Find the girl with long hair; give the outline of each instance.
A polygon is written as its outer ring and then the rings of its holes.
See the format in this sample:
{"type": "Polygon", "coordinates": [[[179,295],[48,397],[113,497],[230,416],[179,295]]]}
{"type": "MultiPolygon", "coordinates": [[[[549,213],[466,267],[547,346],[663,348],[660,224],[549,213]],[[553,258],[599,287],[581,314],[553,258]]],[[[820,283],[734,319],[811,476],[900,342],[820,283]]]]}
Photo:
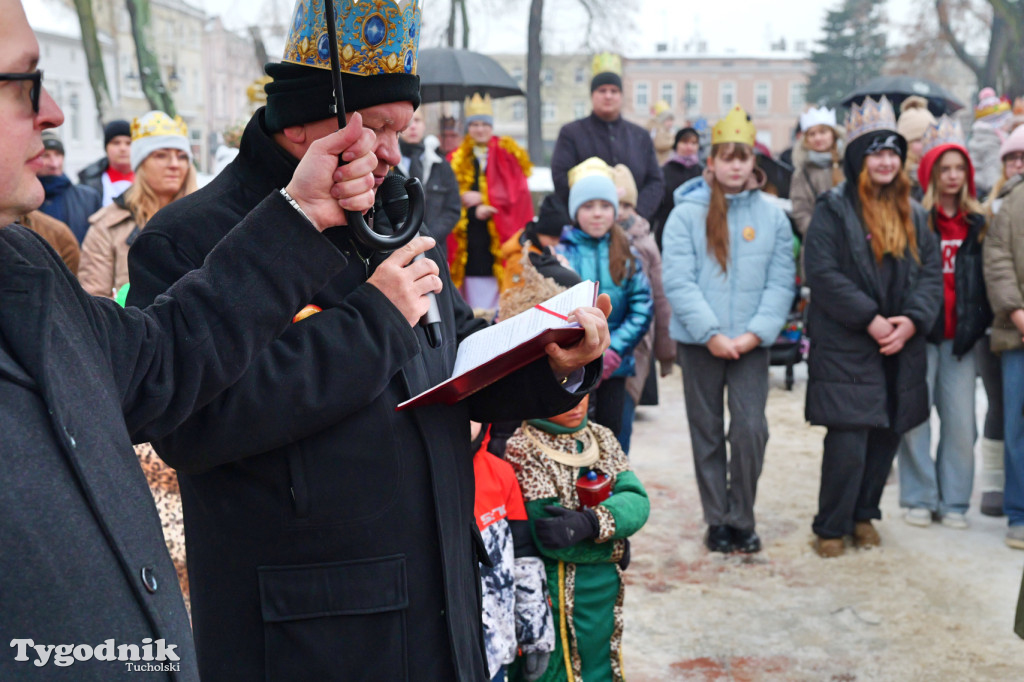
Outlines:
{"type": "Polygon", "coordinates": [[[755,165],[754,146],[756,130],[741,107],[737,107],[712,131],[712,147],[703,176],[688,181],[675,191],[675,206],[667,221],[663,237],[663,283],[672,311],[670,334],[677,342],[677,360],[682,369],[685,402],[698,484],[707,530],[705,544],[711,552],[759,552],[762,544],[755,530],[754,498],[769,435],[765,411],[768,392],[769,348],[779,334],[795,296],[795,265],[792,248],[792,229],[786,215],[759,191],[766,177],[755,165]],[[729,433],[724,430],[724,395],[728,387],[729,433]]]}
{"type": "Polygon", "coordinates": [[[931,456],[931,426],[928,420],[904,434],[899,452],[900,505],[907,509],[905,520],[911,525],[927,527],[937,515],[944,526],[960,530],[968,527],[966,516],[974,479],[974,445],[977,435],[975,411],[976,343],[983,338],[992,318],[984,284],[982,254],[985,220],[976,197],[973,166],[959,124],[944,116],[923,135],[923,153],[918,169],[919,183],[924,190],[923,207],[928,213],[928,225],[939,238],[943,278],[943,305],[927,337],[927,378],[930,406],[936,406],[940,422],[940,433],[935,461],[931,456]]]}
{"type": "Polygon", "coordinates": [[[790,189],[790,198],[792,202],[792,217],[801,236],[806,235],[818,196],[840,183],[844,178],[842,168],[841,138],[837,124],[835,110],[822,107],[808,110],[800,116],[800,125],[803,135],[798,145],[794,148],[793,159],[795,170],[790,189]]]}
{"type": "Polygon", "coordinates": [[[609,428],[619,438],[622,427],[626,391],[625,378],[635,373],[634,350],[649,328],[653,317],[653,302],[648,280],[624,230],[615,223],[619,208],[619,198],[612,176],[612,169],[601,159],[593,156],[569,171],[569,212],[574,224],[563,233],[560,247],[570,266],[583,279],[598,282],[600,292],[610,294],[613,308],[608,321],[612,342],[604,357],[602,381],[596,392],[595,422],[609,428]]]}
{"type": "Polygon", "coordinates": [[[942,302],[942,273],[939,248],[922,208],[910,200],[911,184],[904,168],[908,142],[897,132],[893,106],[883,97],[878,103],[869,98],[852,109],[848,122],[844,165],[845,181],[828,192],[817,204],[805,241],[806,280],[812,290],[808,324],[811,334],[805,418],[813,424],[826,426],[818,512],[813,523],[816,550],[821,557],[837,557],[845,551],[844,537],[852,535],[857,547],[874,547],[882,542],[871,521],[882,517],[878,504],[902,434],[928,419],[929,410],[924,333],[933,326],[942,302]]]}
{"type": "Polygon", "coordinates": [[[112,297],[128,282],[128,250],[138,234],[159,209],[195,190],[197,186],[187,128],[179,116],[173,120],[163,112],[152,111],[134,120],[132,126],[131,164],[135,175],[134,183],[120,196],[89,218],[90,226],[82,243],[79,279],[84,289],[94,295],[112,297]]]}

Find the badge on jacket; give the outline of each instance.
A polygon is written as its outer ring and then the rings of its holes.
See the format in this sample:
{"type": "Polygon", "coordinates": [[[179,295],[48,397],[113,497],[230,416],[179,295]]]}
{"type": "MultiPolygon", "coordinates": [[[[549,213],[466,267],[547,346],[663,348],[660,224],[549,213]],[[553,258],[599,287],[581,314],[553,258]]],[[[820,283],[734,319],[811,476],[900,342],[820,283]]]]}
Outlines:
{"type": "Polygon", "coordinates": [[[749,242],[754,240],[756,236],[756,232],[752,226],[747,226],[743,229],[742,233],[743,239],[749,242]]]}

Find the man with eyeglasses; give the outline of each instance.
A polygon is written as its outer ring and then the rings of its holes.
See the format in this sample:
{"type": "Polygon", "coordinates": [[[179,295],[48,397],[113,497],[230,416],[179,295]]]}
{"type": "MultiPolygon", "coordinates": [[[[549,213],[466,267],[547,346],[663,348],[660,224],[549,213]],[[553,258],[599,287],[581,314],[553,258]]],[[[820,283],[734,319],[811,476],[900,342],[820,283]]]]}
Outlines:
{"type": "Polygon", "coordinates": [[[38,46],[19,0],[0,0],[0,221],[0,287],[0,541],[0,620],[5,636],[0,651],[0,680],[53,677],[56,667],[72,666],[68,680],[110,680],[125,671],[126,662],[157,673],[160,679],[199,680],[190,625],[150,493],[130,443],[162,437],[240,376],[251,359],[287,325],[292,315],[345,266],[345,258],[319,231],[344,221],[343,209],[364,211],[373,205],[374,136],[355,115],[346,129],[313,143],[283,189],[274,188],[209,255],[206,267],[189,274],[146,310],[121,308],[111,300],[89,297],[42,239],[12,221],[42,204],[44,193],[37,176],[44,150],[42,131],[62,124],[64,115],[42,87],[38,46]],[[339,169],[340,153],[353,160],[339,169]]]}

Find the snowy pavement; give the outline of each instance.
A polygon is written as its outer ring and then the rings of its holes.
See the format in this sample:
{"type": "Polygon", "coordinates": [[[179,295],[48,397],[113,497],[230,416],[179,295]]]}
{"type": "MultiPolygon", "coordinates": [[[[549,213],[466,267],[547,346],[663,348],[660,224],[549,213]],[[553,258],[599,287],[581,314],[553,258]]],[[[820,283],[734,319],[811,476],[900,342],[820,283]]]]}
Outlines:
{"type": "Polygon", "coordinates": [[[978,514],[979,492],[975,492],[965,532],[934,525],[925,529],[909,526],[900,518],[897,477],[892,476],[882,499],[881,548],[859,551],[850,547],[844,557],[823,561],[812,551],[810,522],[816,510],[823,429],[807,426],[802,417],[806,370],[800,366],[794,391],[784,391],[781,368],[772,368],[772,388],[768,403],[770,438],[755,510],[765,550],[754,556],[708,554],[702,544],[704,527],[694,475],[679,370],[660,383],[661,406],[641,408],[634,431],[631,459],[651,498],[652,511],[647,526],[634,538],[625,599],[625,671],[629,682],[709,681],[1008,681],[1024,679],[1024,642],[1011,631],[1024,562],[1024,553],[1004,545],[1005,521],[978,514]]]}

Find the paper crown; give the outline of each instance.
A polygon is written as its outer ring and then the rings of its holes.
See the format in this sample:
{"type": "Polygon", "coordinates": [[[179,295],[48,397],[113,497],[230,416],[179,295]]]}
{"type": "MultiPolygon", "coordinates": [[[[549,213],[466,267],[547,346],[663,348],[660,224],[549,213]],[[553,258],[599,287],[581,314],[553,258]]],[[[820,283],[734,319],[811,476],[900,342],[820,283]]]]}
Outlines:
{"type": "Polygon", "coordinates": [[[592,73],[595,74],[609,72],[621,76],[622,74],[622,64],[621,57],[615,53],[604,52],[595,55],[592,62],[592,73]]]}
{"type": "Polygon", "coordinates": [[[569,186],[572,187],[580,179],[593,175],[600,175],[606,177],[611,180],[614,180],[613,169],[604,161],[598,157],[590,157],[572,168],[568,172],[568,178],[569,186]]]}
{"type": "Polygon", "coordinates": [[[131,136],[132,142],[142,139],[152,137],[174,135],[188,138],[188,127],[179,115],[172,120],[165,112],[154,110],[140,117],[133,118],[131,125],[131,136]]]}
{"type": "Polygon", "coordinates": [[[800,115],[800,130],[804,132],[817,125],[824,125],[834,129],[837,127],[836,110],[825,107],[813,107],[800,115]]]}
{"type": "Polygon", "coordinates": [[[974,114],[975,120],[994,115],[1010,112],[1012,109],[1010,102],[1005,98],[998,97],[994,89],[990,87],[986,87],[981,90],[978,95],[979,101],[974,114]]]}
{"type": "Polygon", "coordinates": [[[741,143],[753,147],[756,140],[756,129],[747,113],[741,106],[737,105],[729,113],[726,117],[722,119],[713,127],[711,137],[712,145],[727,143],[741,143]]]}
{"type": "Polygon", "coordinates": [[[847,136],[846,140],[848,144],[862,135],[879,130],[897,131],[897,123],[894,109],[888,98],[883,95],[877,102],[869,96],[859,105],[855,103],[851,105],[846,124],[847,136]]]}
{"type": "Polygon", "coordinates": [[[658,116],[664,113],[671,111],[671,107],[667,101],[660,99],[653,104],[652,111],[653,115],[658,116]]]}
{"type": "Polygon", "coordinates": [[[463,108],[463,115],[465,119],[475,116],[484,116],[493,117],[493,104],[490,95],[486,95],[482,96],[478,93],[474,93],[471,98],[466,98],[463,108]]]}
{"type": "Polygon", "coordinates": [[[296,4],[282,61],[330,70],[329,42],[325,14],[325,1],[333,1],[337,23],[337,36],[340,68],[343,73],[364,76],[370,76],[385,73],[416,74],[421,15],[421,0],[299,0],[296,4]]]}
{"type": "Polygon", "coordinates": [[[922,147],[922,156],[926,154],[931,150],[942,145],[956,145],[964,148],[966,143],[962,128],[959,122],[947,116],[943,115],[926,129],[921,139],[922,147]]]}

